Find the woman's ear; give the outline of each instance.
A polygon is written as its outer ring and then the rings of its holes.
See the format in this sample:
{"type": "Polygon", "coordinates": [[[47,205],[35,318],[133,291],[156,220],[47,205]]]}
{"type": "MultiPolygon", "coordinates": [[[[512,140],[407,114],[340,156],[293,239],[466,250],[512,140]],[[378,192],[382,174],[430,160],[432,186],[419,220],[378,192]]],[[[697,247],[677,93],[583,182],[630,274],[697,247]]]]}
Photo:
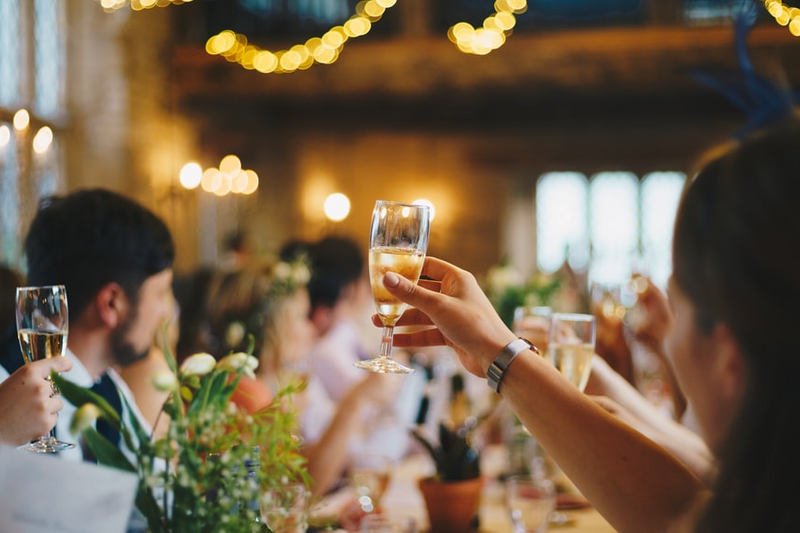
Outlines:
{"type": "Polygon", "coordinates": [[[107,327],[114,328],[124,321],[124,317],[127,315],[129,302],[125,293],[121,286],[116,283],[112,282],[103,286],[98,292],[95,299],[100,319],[107,327]]]}
{"type": "Polygon", "coordinates": [[[746,372],[744,359],[738,342],[727,325],[719,321],[714,327],[712,334],[714,338],[716,349],[716,359],[713,370],[716,374],[714,382],[721,388],[719,394],[726,399],[737,404],[743,395],[746,387],[746,372]]]}

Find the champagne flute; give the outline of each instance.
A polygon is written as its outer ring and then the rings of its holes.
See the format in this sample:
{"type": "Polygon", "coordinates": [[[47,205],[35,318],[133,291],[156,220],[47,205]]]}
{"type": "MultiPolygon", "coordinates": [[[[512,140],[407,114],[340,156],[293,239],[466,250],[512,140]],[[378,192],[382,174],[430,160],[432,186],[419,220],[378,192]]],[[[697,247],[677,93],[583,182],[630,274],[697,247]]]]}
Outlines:
{"type": "MultiPolygon", "coordinates": [[[[16,288],[16,324],[21,349],[26,365],[37,360],[65,356],[68,330],[68,310],[66,289],[62,284],[51,286],[29,287],[16,288]]],[[[62,442],[55,438],[55,430],[51,429],[48,435],[21,447],[27,450],[40,453],[53,453],[73,448],[73,444],[62,442]]],[[[50,385],[54,395],[60,393],[52,381],[50,385]]]]}
{"type": "Polygon", "coordinates": [[[548,358],[552,364],[576,386],[579,390],[583,391],[588,381],[591,371],[591,362],[595,347],[595,317],[590,314],[564,313],[556,313],[552,315],[548,348],[548,358]]]}
{"type": "Polygon", "coordinates": [[[413,372],[412,368],[401,364],[391,358],[393,329],[407,305],[389,293],[382,283],[385,272],[392,271],[416,283],[420,276],[427,248],[430,222],[430,211],[428,206],[407,204],[378,200],[374,207],[371,224],[369,260],[370,281],[377,311],[383,325],[383,332],[379,355],[371,359],[354,363],[357,367],[381,373],[405,374],[413,372]]]}
{"type": "Polygon", "coordinates": [[[505,502],[515,533],[542,533],[547,530],[557,503],[555,486],[552,480],[542,472],[534,470],[530,475],[513,475],[506,480],[505,493],[505,502]]]}

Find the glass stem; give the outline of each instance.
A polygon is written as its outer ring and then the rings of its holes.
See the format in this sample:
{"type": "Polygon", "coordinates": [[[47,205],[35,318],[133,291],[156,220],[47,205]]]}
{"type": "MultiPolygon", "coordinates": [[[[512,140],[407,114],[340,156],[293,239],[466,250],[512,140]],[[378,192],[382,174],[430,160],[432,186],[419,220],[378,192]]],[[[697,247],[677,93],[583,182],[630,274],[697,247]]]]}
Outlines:
{"type": "Polygon", "coordinates": [[[383,328],[382,337],[379,356],[381,357],[390,358],[392,350],[393,334],[394,326],[384,326],[383,328]]]}

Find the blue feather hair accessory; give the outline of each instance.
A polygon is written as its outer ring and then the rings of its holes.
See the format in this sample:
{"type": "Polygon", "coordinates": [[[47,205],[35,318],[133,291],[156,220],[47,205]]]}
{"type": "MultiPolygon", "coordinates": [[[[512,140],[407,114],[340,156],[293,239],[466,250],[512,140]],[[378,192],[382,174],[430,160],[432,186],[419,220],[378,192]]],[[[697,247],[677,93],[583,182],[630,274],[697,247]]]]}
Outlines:
{"type": "Polygon", "coordinates": [[[751,132],[787,116],[793,112],[794,107],[800,99],[800,93],[782,85],[757,73],[749,56],[747,45],[748,36],[757,18],[757,9],[753,0],[736,0],[734,7],[734,18],[733,22],[736,54],[739,64],[739,70],[733,70],[720,67],[706,67],[690,69],[689,73],[697,80],[705,85],[717,90],[746,115],[746,124],[733,135],[738,139],[744,138],[751,132]]]}

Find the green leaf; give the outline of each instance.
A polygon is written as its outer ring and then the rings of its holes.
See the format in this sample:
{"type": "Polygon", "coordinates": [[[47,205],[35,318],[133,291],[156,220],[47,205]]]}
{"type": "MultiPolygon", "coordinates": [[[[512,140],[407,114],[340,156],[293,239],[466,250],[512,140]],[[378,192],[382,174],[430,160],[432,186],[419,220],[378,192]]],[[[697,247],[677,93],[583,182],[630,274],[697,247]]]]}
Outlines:
{"type": "Polygon", "coordinates": [[[115,429],[119,430],[121,422],[119,413],[103,398],[89,389],[80,386],[58,374],[53,371],[51,378],[62,394],[67,400],[78,408],[87,403],[95,404],[100,410],[102,416],[110,422],[115,429]]]}
{"type": "Polygon", "coordinates": [[[137,473],[136,467],[130,463],[128,459],[119,448],[109,442],[105,437],[101,435],[93,428],[89,428],[82,433],[90,450],[100,464],[113,467],[127,472],[137,473]]]}

